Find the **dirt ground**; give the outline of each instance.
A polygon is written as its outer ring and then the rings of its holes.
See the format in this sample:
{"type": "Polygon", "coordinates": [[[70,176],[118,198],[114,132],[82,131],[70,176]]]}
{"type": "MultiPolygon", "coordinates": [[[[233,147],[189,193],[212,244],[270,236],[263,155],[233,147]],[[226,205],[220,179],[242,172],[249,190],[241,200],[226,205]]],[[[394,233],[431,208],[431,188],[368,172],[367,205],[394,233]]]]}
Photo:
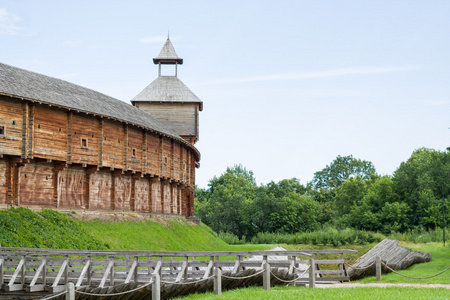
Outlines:
{"type": "Polygon", "coordinates": [[[338,283],[336,284],[316,284],[316,288],[341,288],[364,287],[407,287],[430,288],[439,288],[450,289],[450,284],[415,284],[401,283],[397,284],[383,283],[369,283],[365,284],[359,283],[338,283]]]}

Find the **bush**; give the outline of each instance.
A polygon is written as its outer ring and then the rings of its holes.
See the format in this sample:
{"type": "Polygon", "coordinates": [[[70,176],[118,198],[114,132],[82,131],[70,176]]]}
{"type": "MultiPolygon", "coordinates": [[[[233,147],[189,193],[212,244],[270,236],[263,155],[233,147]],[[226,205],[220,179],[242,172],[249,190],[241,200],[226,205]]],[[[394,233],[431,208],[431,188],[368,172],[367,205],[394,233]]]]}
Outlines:
{"type": "MultiPolygon", "coordinates": [[[[375,233],[351,229],[337,230],[333,228],[329,228],[322,231],[302,232],[291,234],[269,233],[260,232],[249,241],[251,244],[301,244],[324,245],[329,245],[338,246],[348,244],[364,244],[381,241],[384,237],[383,235],[375,233]]],[[[220,233],[219,237],[229,244],[242,244],[246,242],[231,233],[220,233]]]]}

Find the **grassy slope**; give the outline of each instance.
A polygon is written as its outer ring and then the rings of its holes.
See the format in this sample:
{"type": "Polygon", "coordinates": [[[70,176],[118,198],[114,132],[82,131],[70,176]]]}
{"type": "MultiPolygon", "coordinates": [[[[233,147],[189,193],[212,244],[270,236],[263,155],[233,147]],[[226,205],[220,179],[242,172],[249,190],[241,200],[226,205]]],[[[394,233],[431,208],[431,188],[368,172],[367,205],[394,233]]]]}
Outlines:
{"type": "Polygon", "coordinates": [[[203,224],[197,225],[188,222],[183,219],[167,219],[163,223],[148,221],[108,221],[96,220],[84,221],[80,223],[83,229],[90,233],[93,237],[109,245],[112,250],[140,250],[163,251],[236,251],[269,249],[275,245],[249,245],[235,246],[227,244],[217,237],[215,233],[207,226],[203,224]]]}
{"type": "Polygon", "coordinates": [[[346,299],[394,299],[398,300],[441,299],[448,299],[449,295],[448,290],[442,288],[436,289],[407,288],[393,287],[379,288],[375,287],[371,288],[350,288],[328,289],[310,289],[303,287],[273,287],[270,291],[266,291],[261,287],[252,287],[250,288],[227,291],[220,296],[216,296],[212,293],[200,294],[195,294],[185,297],[176,299],[203,300],[218,300],[225,299],[229,300],[254,299],[274,300],[283,299],[346,299]]]}
{"type": "MultiPolygon", "coordinates": [[[[427,277],[436,274],[450,266],[450,247],[446,247],[444,248],[442,243],[435,243],[419,244],[400,242],[400,245],[408,248],[426,253],[431,253],[433,259],[428,263],[416,264],[405,270],[398,271],[399,273],[413,277],[427,277]]],[[[450,269],[444,273],[438,276],[428,279],[412,279],[404,277],[394,273],[382,275],[382,282],[387,283],[412,283],[431,284],[435,283],[450,284],[450,269]]],[[[367,277],[357,282],[365,283],[377,282],[375,277],[367,277]]]]}

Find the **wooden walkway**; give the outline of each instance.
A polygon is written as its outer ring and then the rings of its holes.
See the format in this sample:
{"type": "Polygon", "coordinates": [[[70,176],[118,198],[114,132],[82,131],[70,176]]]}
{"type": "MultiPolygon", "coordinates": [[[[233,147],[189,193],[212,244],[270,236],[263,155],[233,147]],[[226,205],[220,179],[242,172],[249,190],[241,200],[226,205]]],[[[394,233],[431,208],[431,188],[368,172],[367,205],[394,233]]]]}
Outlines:
{"type": "MultiPolygon", "coordinates": [[[[349,280],[342,254],[357,251],[351,250],[280,251],[214,252],[177,252],[121,251],[94,251],[12,248],[1,247],[0,252],[0,297],[16,291],[21,291],[29,295],[36,292],[52,294],[64,291],[69,282],[74,284],[76,290],[99,289],[126,285],[133,286],[149,283],[152,279],[152,274],[158,274],[162,282],[175,284],[209,278],[214,275],[215,269],[220,269],[223,273],[232,276],[247,271],[260,270],[265,263],[269,263],[271,269],[283,270],[282,274],[286,274],[288,278],[293,278],[302,271],[311,258],[315,259],[316,273],[316,281],[334,281],[341,282],[349,280]],[[336,259],[317,259],[317,256],[325,253],[333,253],[340,256],[336,259]],[[320,270],[323,264],[339,265],[335,270],[320,270]],[[246,259],[249,257],[260,257],[260,259],[246,259]]],[[[308,274],[305,275],[303,282],[308,280],[308,274]]],[[[302,281],[300,277],[298,282],[302,281]]]]}

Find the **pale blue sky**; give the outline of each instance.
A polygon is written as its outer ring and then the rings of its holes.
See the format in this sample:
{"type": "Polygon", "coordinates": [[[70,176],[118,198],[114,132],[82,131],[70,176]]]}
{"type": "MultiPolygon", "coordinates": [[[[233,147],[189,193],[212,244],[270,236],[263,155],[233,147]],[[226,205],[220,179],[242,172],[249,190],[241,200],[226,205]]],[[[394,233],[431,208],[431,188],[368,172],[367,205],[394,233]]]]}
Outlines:
{"type": "Polygon", "coordinates": [[[153,65],[152,58],[157,56],[166,38],[168,29],[176,51],[185,61],[178,71],[179,78],[204,102],[204,110],[200,116],[200,140],[196,145],[202,154],[201,167],[197,173],[197,183],[204,188],[212,175],[220,175],[226,167],[239,163],[254,171],[258,183],[295,177],[306,183],[338,155],[351,155],[373,162],[379,174],[390,174],[418,148],[425,147],[443,150],[450,145],[450,1],[242,1],[50,1],[0,0],[0,62],[70,81],[128,102],[157,77],[157,67],[153,65]]]}

